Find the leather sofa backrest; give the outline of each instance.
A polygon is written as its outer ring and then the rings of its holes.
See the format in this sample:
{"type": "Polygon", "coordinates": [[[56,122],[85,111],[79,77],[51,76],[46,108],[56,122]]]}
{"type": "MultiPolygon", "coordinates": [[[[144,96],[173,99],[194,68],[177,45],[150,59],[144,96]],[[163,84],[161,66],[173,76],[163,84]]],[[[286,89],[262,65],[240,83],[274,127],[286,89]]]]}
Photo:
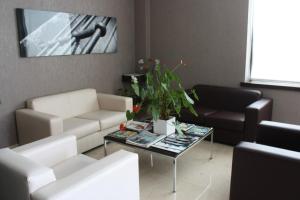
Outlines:
{"type": "Polygon", "coordinates": [[[33,99],[27,101],[27,106],[32,109],[36,111],[45,113],[50,114],[61,117],[65,119],[80,115],[85,113],[94,111],[99,110],[99,106],[98,101],[97,94],[95,89],[84,89],[70,92],[47,96],[33,99]]]}
{"type": "Polygon", "coordinates": [[[40,164],[22,156],[15,152],[7,148],[0,150],[0,182],[1,188],[0,199],[15,199],[30,200],[30,193],[31,193],[50,183],[56,181],[56,178],[52,169],[44,166],[40,164]]]}
{"type": "Polygon", "coordinates": [[[256,141],[257,143],[275,147],[286,149],[288,150],[300,152],[300,143],[299,145],[300,137],[300,126],[291,124],[275,122],[273,121],[263,121],[259,124],[258,128],[258,132],[256,141]]]}
{"type": "Polygon", "coordinates": [[[237,112],[244,112],[246,107],[252,103],[262,98],[262,94],[260,91],[254,90],[243,89],[218,86],[204,85],[200,84],[195,86],[194,87],[194,88],[199,98],[199,100],[197,104],[205,106],[216,109],[232,111],[237,112]]]}

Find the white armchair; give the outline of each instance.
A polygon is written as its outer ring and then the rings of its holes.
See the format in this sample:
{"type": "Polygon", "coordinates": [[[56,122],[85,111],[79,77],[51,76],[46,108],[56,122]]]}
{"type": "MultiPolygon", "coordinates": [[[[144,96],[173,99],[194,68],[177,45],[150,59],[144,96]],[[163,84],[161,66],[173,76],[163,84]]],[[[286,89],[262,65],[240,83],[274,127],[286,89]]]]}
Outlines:
{"type": "Polygon", "coordinates": [[[85,199],[92,200],[100,199],[111,200],[116,200],[120,199],[129,200],[139,200],[139,183],[138,158],[137,154],[127,152],[122,150],[100,160],[99,161],[81,154],[77,155],[76,136],[54,136],[13,149],[0,149],[0,200],[81,200],[85,199]]]}

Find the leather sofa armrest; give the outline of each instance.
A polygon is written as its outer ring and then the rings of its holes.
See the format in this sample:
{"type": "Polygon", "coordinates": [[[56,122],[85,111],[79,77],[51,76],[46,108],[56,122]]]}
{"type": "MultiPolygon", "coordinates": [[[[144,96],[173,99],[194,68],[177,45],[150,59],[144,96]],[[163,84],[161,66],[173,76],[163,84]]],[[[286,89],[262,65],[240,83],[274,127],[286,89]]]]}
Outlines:
{"type": "Polygon", "coordinates": [[[300,127],[299,125],[295,125],[289,124],[270,121],[263,121],[259,124],[257,138],[256,142],[258,143],[276,147],[287,149],[300,152],[300,147],[299,143],[300,139],[300,127]]]}
{"type": "Polygon", "coordinates": [[[14,148],[13,150],[18,153],[25,157],[26,157],[45,166],[51,167],[68,159],[72,157],[77,155],[77,141],[76,136],[70,135],[56,135],[58,136],[53,136],[24,145],[19,147],[14,148]]]}
{"type": "Polygon", "coordinates": [[[49,136],[61,134],[63,133],[63,119],[59,117],[52,115],[35,111],[30,109],[22,109],[16,111],[16,118],[18,133],[19,144],[24,144],[32,142],[49,136]]]}
{"type": "Polygon", "coordinates": [[[46,186],[35,192],[31,196],[33,200],[38,200],[61,199],[67,200],[98,199],[116,199],[135,200],[139,200],[139,180],[138,157],[139,155],[122,150],[104,158],[66,177],[46,186]]]}
{"type": "Polygon", "coordinates": [[[285,199],[294,200],[299,199],[300,193],[299,188],[297,183],[300,179],[299,166],[300,168],[300,153],[283,149],[253,143],[243,142],[234,148],[232,168],[230,195],[230,200],[262,200],[269,199],[276,200],[285,199]]]}
{"type": "Polygon", "coordinates": [[[256,137],[258,129],[258,124],[263,120],[271,120],[272,116],[273,100],[271,99],[263,98],[253,103],[247,107],[246,106],[245,117],[245,134],[244,139],[245,141],[249,141],[251,142],[256,140],[256,137]]]}
{"type": "Polygon", "coordinates": [[[116,111],[125,112],[128,110],[132,111],[133,103],[133,102],[132,98],[108,94],[98,93],[98,100],[100,108],[101,109],[116,111]]]}

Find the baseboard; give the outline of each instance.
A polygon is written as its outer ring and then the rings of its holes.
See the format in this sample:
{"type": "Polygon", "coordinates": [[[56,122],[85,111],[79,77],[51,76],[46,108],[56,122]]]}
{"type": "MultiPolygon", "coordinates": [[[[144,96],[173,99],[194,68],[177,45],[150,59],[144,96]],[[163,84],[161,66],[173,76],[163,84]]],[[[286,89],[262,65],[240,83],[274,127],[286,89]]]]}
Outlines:
{"type": "Polygon", "coordinates": [[[15,148],[19,146],[20,145],[17,144],[9,146],[10,150],[11,149],[15,148]]]}

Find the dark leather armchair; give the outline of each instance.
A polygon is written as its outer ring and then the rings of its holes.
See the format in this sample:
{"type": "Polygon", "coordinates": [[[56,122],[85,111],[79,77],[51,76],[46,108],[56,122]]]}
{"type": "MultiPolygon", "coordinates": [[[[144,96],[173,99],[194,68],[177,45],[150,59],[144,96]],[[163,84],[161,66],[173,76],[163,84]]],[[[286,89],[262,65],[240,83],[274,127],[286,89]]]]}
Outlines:
{"type": "Polygon", "coordinates": [[[259,126],[257,140],[259,144],[253,143],[243,142],[235,147],[233,157],[231,184],[230,196],[230,200],[284,200],[300,200],[300,191],[299,187],[300,175],[300,126],[266,121],[262,121],[259,126]]]}
{"type": "Polygon", "coordinates": [[[251,90],[238,88],[204,85],[197,85],[193,87],[199,98],[199,101],[195,101],[195,107],[198,117],[195,116],[184,110],[181,115],[180,120],[185,122],[214,127],[214,139],[218,142],[235,145],[241,141],[255,141],[256,139],[257,128],[260,121],[265,120],[271,120],[273,101],[270,99],[262,98],[262,93],[257,90],[251,90]]]}

